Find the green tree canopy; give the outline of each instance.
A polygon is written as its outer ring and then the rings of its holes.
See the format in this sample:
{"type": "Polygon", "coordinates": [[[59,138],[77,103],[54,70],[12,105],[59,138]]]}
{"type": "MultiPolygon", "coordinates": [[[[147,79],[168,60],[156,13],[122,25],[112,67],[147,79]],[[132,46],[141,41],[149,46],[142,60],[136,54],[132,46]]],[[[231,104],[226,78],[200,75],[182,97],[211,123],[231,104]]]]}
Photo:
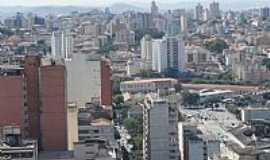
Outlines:
{"type": "Polygon", "coordinates": [[[262,65],[266,66],[267,69],[270,70],[270,58],[264,58],[262,62],[262,65]]]}
{"type": "Polygon", "coordinates": [[[206,43],[205,46],[209,51],[217,53],[222,53],[224,49],[227,49],[229,47],[227,43],[223,40],[219,39],[217,39],[206,43]]]}
{"type": "Polygon", "coordinates": [[[186,105],[197,105],[199,102],[199,94],[195,93],[185,92],[183,93],[182,94],[183,100],[183,104],[186,105]]]}
{"type": "Polygon", "coordinates": [[[119,105],[123,103],[124,103],[124,97],[120,94],[116,94],[118,95],[113,96],[113,103],[117,105],[119,105]]]}

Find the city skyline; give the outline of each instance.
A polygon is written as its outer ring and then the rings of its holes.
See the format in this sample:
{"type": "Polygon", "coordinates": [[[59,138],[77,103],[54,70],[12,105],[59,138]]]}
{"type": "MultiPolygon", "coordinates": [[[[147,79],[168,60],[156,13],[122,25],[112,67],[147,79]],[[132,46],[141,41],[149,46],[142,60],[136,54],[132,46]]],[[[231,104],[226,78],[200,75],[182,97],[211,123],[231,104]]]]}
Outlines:
{"type": "MultiPolygon", "coordinates": [[[[50,0],[38,0],[40,1],[32,0],[15,0],[11,1],[7,0],[1,0],[1,5],[4,6],[75,6],[96,7],[103,7],[112,5],[116,3],[123,3],[136,6],[136,7],[140,7],[147,8],[153,0],[131,0],[127,1],[121,0],[90,0],[92,1],[86,0],[78,0],[74,1],[68,0],[60,0],[56,1],[50,0]]],[[[243,7],[242,4],[245,5],[250,5],[250,7],[258,7],[270,5],[270,2],[266,0],[255,0],[257,1],[251,0],[226,0],[228,1],[222,0],[214,0],[222,5],[225,5],[227,8],[227,5],[232,5],[232,7],[243,7]],[[233,6],[232,4],[236,4],[238,6],[233,6]]],[[[171,5],[183,3],[184,8],[187,4],[193,4],[200,3],[205,6],[214,1],[212,0],[190,0],[192,1],[186,0],[155,0],[160,6],[162,8],[166,8],[171,5]],[[166,6],[161,6],[164,5],[166,6]]]]}
{"type": "Polygon", "coordinates": [[[270,4],[270,0],[119,0],[10,0],[0,0],[0,144],[0,160],[143,160],[270,160],[270,4]]]}

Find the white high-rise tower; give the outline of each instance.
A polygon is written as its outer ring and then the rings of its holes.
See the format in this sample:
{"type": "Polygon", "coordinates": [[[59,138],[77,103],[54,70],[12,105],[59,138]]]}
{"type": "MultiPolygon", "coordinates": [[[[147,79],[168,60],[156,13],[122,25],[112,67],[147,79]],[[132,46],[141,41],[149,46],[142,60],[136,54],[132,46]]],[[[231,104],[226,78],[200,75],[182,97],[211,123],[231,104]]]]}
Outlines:
{"type": "Polygon", "coordinates": [[[57,59],[61,58],[68,59],[70,58],[73,52],[73,38],[71,33],[67,31],[57,31],[59,32],[54,32],[52,33],[51,42],[51,49],[53,58],[57,59]]]}

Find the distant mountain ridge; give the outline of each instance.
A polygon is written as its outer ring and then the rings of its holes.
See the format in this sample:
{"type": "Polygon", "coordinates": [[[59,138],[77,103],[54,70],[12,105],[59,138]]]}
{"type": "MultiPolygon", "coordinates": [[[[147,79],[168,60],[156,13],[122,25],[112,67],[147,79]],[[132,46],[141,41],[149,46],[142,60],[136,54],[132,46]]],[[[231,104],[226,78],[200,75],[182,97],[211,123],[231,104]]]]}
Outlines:
{"type": "MultiPolygon", "coordinates": [[[[0,20],[7,17],[14,16],[18,12],[28,13],[31,12],[43,16],[50,14],[67,14],[71,12],[76,11],[86,12],[94,8],[93,7],[87,6],[66,6],[39,6],[35,7],[19,6],[0,6],[0,20]]],[[[270,0],[222,0],[220,3],[220,8],[223,10],[230,10],[228,9],[236,10],[240,10],[254,8],[258,8],[267,6],[270,7],[270,0]]],[[[126,2],[122,0],[117,3],[114,3],[110,5],[111,10],[115,13],[120,13],[126,11],[137,11],[146,12],[150,10],[150,3],[146,2],[139,2],[135,0],[129,0],[126,2]]],[[[188,9],[194,8],[199,1],[203,6],[208,7],[209,3],[213,2],[213,0],[185,0],[175,3],[164,3],[166,2],[157,3],[161,11],[165,11],[169,9],[185,8],[188,9]]],[[[108,6],[100,6],[100,8],[104,8],[108,6]]]]}
{"type": "Polygon", "coordinates": [[[17,12],[21,12],[26,14],[31,12],[38,15],[43,16],[45,16],[51,14],[66,14],[70,13],[74,11],[80,11],[85,12],[90,10],[94,8],[90,7],[74,6],[39,6],[35,7],[19,6],[0,6],[0,18],[4,18],[14,16],[17,12]]]}

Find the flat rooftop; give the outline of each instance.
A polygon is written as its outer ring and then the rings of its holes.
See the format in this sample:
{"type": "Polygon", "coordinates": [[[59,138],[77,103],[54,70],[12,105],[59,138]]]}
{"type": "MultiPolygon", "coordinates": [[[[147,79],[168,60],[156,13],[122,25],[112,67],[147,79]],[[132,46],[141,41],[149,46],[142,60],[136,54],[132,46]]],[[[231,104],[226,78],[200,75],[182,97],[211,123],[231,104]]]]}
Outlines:
{"type": "Polygon", "coordinates": [[[144,79],[138,80],[128,81],[122,82],[122,84],[126,84],[141,83],[150,83],[161,82],[165,82],[170,81],[177,82],[177,80],[172,78],[156,78],[154,79],[144,79]]]}
{"type": "Polygon", "coordinates": [[[236,85],[224,85],[208,84],[194,84],[188,83],[186,84],[182,84],[183,89],[184,88],[193,89],[199,89],[197,90],[204,89],[220,90],[224,90],[239,91],[252,92],[260,90],[258,86],[252,86],[236,85]]]}

